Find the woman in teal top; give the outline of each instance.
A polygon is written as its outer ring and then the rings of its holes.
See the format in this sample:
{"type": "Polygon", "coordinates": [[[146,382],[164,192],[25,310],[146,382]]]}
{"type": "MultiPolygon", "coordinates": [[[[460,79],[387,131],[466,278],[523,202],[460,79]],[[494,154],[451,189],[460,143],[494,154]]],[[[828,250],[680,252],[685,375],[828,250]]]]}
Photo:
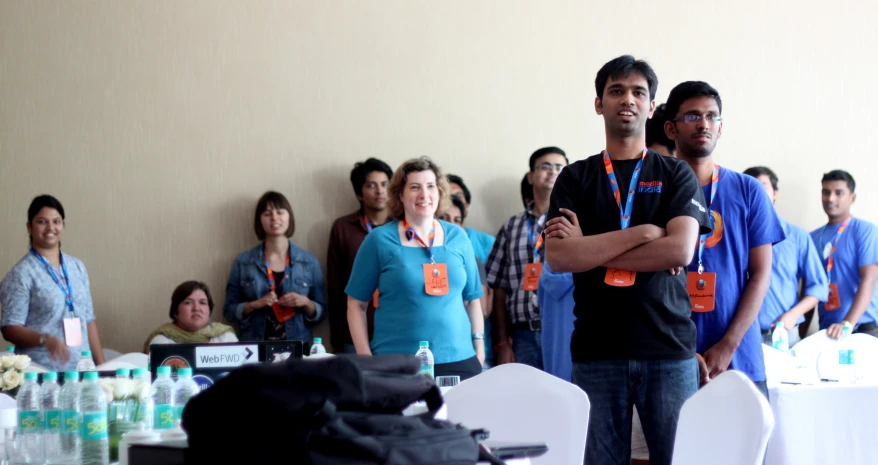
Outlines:
{"type": "Polygon", "coordinates": [[[374,229],[365,239],[356,256],[350,279],[345,291],[348,296],[348,320],[352,338],[358,354],[416,354],[420,341],[428,341],[434,357],[436,376],[457,375],[465,379],[480,373],[484,357],[483,317],[479,299],[482,294],[473,248],[465,232],[458,226],[434,219],[449,204],[448,184],[438,167],[425,157],[405,162],[394,174],[389,187],[389,199],[392,217],[401,218],[374,229]],[[376,289],[379,293],[374,332],[371,345],[368,338],[365,310],[376,289]]]}

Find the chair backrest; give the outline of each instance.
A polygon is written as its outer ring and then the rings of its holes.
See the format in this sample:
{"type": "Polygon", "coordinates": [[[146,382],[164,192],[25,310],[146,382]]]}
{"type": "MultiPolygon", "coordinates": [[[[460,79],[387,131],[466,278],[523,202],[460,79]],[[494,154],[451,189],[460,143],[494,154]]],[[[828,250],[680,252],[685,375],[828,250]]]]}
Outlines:
{"type": "Polygon", "coordinates": [[[702,465],[707,462],[713,465],[762,465],[770,434],[774,426],[774,418],[767,400],[744,374],[736,371],[727,371],[710,382],[683,404],[676,433],[672,465],[702,465]]]}
{"type": "Polygon", "coordinates": [[[544,372],[523,364],[504,364],[491,369],[454,387],[444,396],[448,411],[448,419],[472,429],[484,428],[488,430],[492,440],[531,443],[546,443],[550,450],[544,455],[530,461],[535,464],[583,464],[590,406],[586,393],[576,386],[544,372]]]}

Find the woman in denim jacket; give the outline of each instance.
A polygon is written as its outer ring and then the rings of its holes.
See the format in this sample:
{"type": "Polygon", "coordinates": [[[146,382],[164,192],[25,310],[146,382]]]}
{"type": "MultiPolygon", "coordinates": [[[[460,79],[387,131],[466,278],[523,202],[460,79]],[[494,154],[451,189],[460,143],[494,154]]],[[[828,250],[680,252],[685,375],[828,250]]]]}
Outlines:
{"type": "Polygon", "coordinates": [[[289,239],[294,233],[295,223],[291,207],[287,199],[280,193],[269,191],[264,194],[257,203],[254,220],[254,230],[262,243],[238,256],[233,264],[227,285],[224,315],[227,320],[240,325],[241,341],[276,340],[300,340],[307,343],[312,337],[311,326],[322,320],[325,314],[324,279],[317,259],[311,254],[295,246],[289,239]]]}

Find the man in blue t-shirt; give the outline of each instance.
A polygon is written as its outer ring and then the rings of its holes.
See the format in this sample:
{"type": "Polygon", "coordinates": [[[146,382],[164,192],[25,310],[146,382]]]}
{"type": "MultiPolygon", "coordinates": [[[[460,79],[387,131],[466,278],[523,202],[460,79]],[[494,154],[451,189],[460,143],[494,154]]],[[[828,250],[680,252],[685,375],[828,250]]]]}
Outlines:
{"type": "MultiPolygon", "coordinates": [[[[769,289],[759,313],[758,320],[765,344],[772,345],[772,334],[778,321],[783,324],[789,335],[790,348],[801,339],[799,325],[805,321],[804,314],[812,310],[821,302],[826,302],[828,295],[828,285],[825,272],[814,244],[806,231],[779,218],[787,239],[772,246],[772,271],[769,289]],[[804,292],[800,300],[800,280],[804,281],[804,292]]],[[[778,177],[770,168],[759,166],[749,168],[743,173],[757,179],[764,187],[772,203],[775,203],[778,192],[778,177]]]]}
{"type": "Polygon", "coordinates": [[[785,235],[772,205],[762,186],[754,179],[715,164],[712,155],[722,131],[722,103],[718,91],[705,82],[689,81],[678,85],[670,93],[667,103],[666,133],[676,142],[677,157],[690,165],[703,189],[713,228],[711,233],[700,236],[694,257],[688,268],[688,290],[692,304],[692,317],[697,329],[696,349],[705,359],[707,373],[702,373],[702,382],[706,382],[731,368],[745,373],[767,397],[767,389],[760,328],[756,319],[769,286],[772,264],[772,245],[783,240],[785,235]]]}
{"type": "Polygon", "coordinates": [[[878,276],[878,229],[874,224],[851,216],[851,207],[856,199],[854,178],[843,170],[833,170],[822,177],[822,204],[828,218],[827,224],[811,232],[811,236],[823,261],[828,277],[830,292],[828,300],[818,306],[819,328],[826,329],[829,336],[836,339],[840,337],[844,328],[878,337],[878,288],[875,283],[878,276]]]}

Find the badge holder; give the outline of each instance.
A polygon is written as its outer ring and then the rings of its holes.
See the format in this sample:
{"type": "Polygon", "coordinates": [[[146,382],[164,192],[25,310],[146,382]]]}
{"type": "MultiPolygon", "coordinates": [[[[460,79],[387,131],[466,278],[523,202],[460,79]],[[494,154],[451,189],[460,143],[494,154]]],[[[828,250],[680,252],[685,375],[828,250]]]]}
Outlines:
{"type": "Polygon", "coordinates": [[[442,263],[438,264],[435,263],[423,264],[425,288],[425,292],[429,295],[434,296],[441,296],[449,293],[449,285],[446,264],[442,263]]]}
{"type": "Polygon", "coordinates": [[[537,291],[542,269],[542,263],[530,263],[525,265],[525,270],[522,283],[522,289],[526,291],[537,291]]]}
{"type": "Polygon", "coordinates": [[[636,276],[636,272],[614,268],[608,268],[605,277],[605,284],[616,287],[629,287],[634,284],[636,276]]]}
{"type": "Polygon", "coordinates": [[[80,319],[77,316],[72,318],[64,318],[63,320],[65,339],[66,345],[70,347],[77,347],[82,345],[82,332],[80,319]]]}
{"type": "Polygon", "coordinates": [[[829,286],[829,294],[828,299],[824,306],[825,310],[829,311],[833,311],[838,310],[841,306],[841,304],[838,292],[838,288],[837,283],[831,283],[829,286]]]}
{"type": "Polygon", "coordinates": [[[688,273],[687,280],[687,290],[690,297],[693,312],[709,312],[715,310],[716,273],[712,272],[704,272],[703,267],[699,264],[699,269],[697,273],[688,273]]]}

